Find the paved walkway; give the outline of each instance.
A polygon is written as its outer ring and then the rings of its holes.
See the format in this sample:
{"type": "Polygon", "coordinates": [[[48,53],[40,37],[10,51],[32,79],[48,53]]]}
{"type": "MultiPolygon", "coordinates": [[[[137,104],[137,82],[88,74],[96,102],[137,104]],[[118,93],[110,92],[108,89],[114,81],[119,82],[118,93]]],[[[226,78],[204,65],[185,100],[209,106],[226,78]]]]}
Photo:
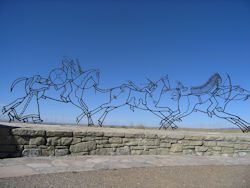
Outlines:
{"type": "Polygon", "coordinates": [[[0,160],[0,178],[16,177],[32,175],[39,174],[56,173],[63,172],[72,172],[91,171],[113,169],[119,169],[139,167],[155,167],[184,166],[207,166],[205,165],[214,166],[240,166],[238,165],[250,166],[250,156],[238,157],[208,156],[192,156],[184,155],[186,156],[169,155],[165,156],[153,155],[141,156],[77,156],[55,157],[38,157],[30,158],[32,157],[22,158],[14,158],[4,159],[0,160]]]}

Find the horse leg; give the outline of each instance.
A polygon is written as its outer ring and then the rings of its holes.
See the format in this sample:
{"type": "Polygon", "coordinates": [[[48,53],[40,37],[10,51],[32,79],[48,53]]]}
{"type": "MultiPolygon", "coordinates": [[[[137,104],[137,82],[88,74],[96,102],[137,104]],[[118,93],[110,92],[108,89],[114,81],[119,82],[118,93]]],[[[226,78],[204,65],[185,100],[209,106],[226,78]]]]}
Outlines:
{"type": "Polygon", "coordinates": [[[98,120],[99,127],[100,125],[102,128],[102,125],[108,113],[113,110],[117,108],[118,107],[107,107],[102,115],[98,120]]]}
{"type": "Polygon", "coordinates": [[[216,109],[215,108],[214,113],[218,118],[224,119],[236,125],[240,128],[242,132],[248,132],[250,129],[249,123],[237,116],[223,111],[220,111],[216,109]]]}

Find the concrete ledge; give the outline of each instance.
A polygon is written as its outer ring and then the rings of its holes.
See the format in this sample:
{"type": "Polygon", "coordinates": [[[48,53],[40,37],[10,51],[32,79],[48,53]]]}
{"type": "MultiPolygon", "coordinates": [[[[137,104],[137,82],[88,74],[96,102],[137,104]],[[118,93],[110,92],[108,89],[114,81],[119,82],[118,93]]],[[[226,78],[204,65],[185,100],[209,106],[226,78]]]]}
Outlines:
{"type": "Polygon", "coordinates": [[[51,125],[40,125],[17,123],[0,123],[0,158],[28,156],[53,156],[76,155],[172,155],[194,155],[207,156],[212,155],[235,156],[244,156],[250,153],[250,135],[241,133],[200,132],[184,131],[172,131],[140,129],[105,128],[88,127],[51,125]]]}

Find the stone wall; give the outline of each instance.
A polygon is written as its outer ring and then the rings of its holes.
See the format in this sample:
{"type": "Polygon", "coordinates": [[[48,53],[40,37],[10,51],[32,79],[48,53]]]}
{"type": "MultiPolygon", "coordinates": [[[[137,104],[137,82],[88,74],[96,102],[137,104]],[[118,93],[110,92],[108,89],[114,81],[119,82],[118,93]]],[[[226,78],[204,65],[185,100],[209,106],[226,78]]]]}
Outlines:
{"type": "Polygon", "coordinates": [[[176,154],[193,155],[217,155],[238,156],[242,156],[250,153],[250,136],[242,133],[235,134],[211,133],[206,133],[184,132],[139,130],[133,129],[129,130],[125,129],[114,129],[108,128],[98,129],[84,128],[78,129],[74,128],[72,131],[70,127],[66,129],[57,129],[43,128],[41,124],[39,127],[25,127],[17,128],[13,126],[5,125],[0,125],[0,158],[9,157],[32,156],[53,156],[76,155],[160,155],[176,154]]]}

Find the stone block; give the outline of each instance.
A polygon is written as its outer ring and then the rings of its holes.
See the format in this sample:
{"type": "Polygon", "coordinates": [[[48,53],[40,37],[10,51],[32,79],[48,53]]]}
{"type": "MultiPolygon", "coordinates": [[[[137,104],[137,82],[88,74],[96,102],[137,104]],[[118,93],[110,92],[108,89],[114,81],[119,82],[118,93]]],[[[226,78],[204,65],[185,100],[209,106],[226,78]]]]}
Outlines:
{"type": "Polygon", "coordinates": [[[241,142],[250,142],[250,136],[248,137],[237,137],[237,140],[241,142]]]}
{"type": "Polygon", "coordinates": [[[76,131],[78,132],[73,132],[73,136],[76,137],[83,137],[87,136],[87,132],[85,131],[80,131],[82,132],[76,131]]]}
{"type": "Polygon", "coordinates": [[[88,131],[87,134],[87,136],[99,137],[103,137],[104,136],[104,132],[98,131],[90,131],[92,132],[88,131]]]}
{"type": "Polygon", "coordinates": [[[39,147],[36,145],[24,145],[24,149],[37,149],[39,147]]]}
{"type": "Polygon", "coordinates": [[[122,144],[111,144],[111,148],[117,148],[125,146],[122,144]]]}
{"type": "Polygon", "coordinates": [[[41,156],[41,149],[24,149],[22,152],[22,156],[29,157],[36,157],[41,156]]]}
{"type": "Polygon", "coordinates": [[[60,141],[59,137],[49,137],[48,139],[47,137],[47,141],[46,145],[54,145],[52,146],[60,145],[60,141]]]}
{"type": "Polygon", "coordinates": [[[97,149],[96,152],[97,155],[114,155],[115,153],[115,149],[111,148],[99,148],[101,149],[97,149]]]}
{"type": "Polygon", "coordinates": [[[109,138],[109,143],[113,143],[122,144],[123,143],[123,139],[119,137],[113,137],[109,138]]]}
{"type": "Polygon", "coordinates": [[[148,151],[149,155],[157,155],[157,149],[149,149],[148,151]]]}
{"type": "Polygon", "coordinates": [[[81,138],[81,140],[82,142],[93,141],[95,140],[94,137],[88,136],[86,137],[81,138]]]}
{"type": "Polygon", "coordinates": [[[223,141],[224,139],[224,137],[220,136],[205,136],[204,140],[207,141],[223,141]]]}
{"type": "Polygon", "coordinates": [[[94,141],[90,141],[88,142],[84,142],[73,145],[70,146],[70,152],[72,153],[76,153],[89,151],[97,149],[96,148],[96,143],[94,141]]]}
{"type": "Polygon", "coordinates": [[[184,155],[191,155],[195,153],[193,149],[184,149],[183,152],[184,155]]]}
{"type": "Polygon", "coordinates": [[[12,135],[21,136],[27,136],[31,137],[40,136],[44,137],[45,135],[45,130],[35,130],[24,128],[15,128],[17,129],[12,129],[11,132],[12,135]]]}
{"type": "Polygon", "coordinates": [[[148,146],[159,146],[160,142],[159,139],[146,139],[142,140],[140,143],[139,141],[139,145],[148,146]]]}
{"type": "Polygon", "coordinates": [[[125,135],[125,133],[119,132],[104,132],[104,136],[107,137],[118,137],[123,138],[125,135]]]}
{"type": "Polygon", "coordinates": [[[41,137],[34,137],[36,138],[31,138],[29,141],[29,145],[35,145],[39,146],[40,145],[44,145],[46,142],[45,138],[41,137]]]}
{"type": "Polygon", "coordinates": [[[96,140],[96,143],[99,144],[106,144],[110,141],[106,140],[96,140]]]}
{"type": "Polygon", "coordinates": [[[216,141],[204,141],[204,144],[202,145],[207,146],[211,147],[216,146],[216,141]]]}
{"type": "Polygon", "coordinates": [[[171,147],[171,143],[160,143],[160,148],[170,148],[171,147]]]}
{"type": "Polygon", "coordinates": [[[71,144],[73,145],[81,142],[83,140],[80,138],[73,137],[71,144]]]}
{"type": "Polygon", "coordinates": [[[212,147],[212,150],[217,151],[221,151],[222,149],[222,147],[218,146],[214,146],[216,147],[212,147]]]}
{"type": "Polygon", "coordinates": [[[145,136],[145,134],[141,133],[125,133],[125,138],[144,138],[145,136]]]}
{"type": "Polygon", "coordinates": [[[195,140],[202,141],[204,138],[204,136],[188,135],[187,135],[183,138],[186,140],[195,140]]]}
{"type": "Polygon", "coordinates": [[[234,153],[234,149],[232,148],[226,147],[222,147],[222,153],[225,154],[230,154],[234,153]]]}
{"type": "Polygon", "coordinates": [[[54,156],[55,154],[54,146],[47,146],[46,148],[42,148],[41,151],[41,155],[44,156],[54,156]]]}
{"type": "Polygon", "coordinates": [[[234,148],[238,150],[244,150],[249,148],[250,144],[238,143],[239,144],[234,144],[234,148]]]}
{"type": "Polygon", "coordinates": [[[217,146],[228,147],[234,147],[234,143],[227,142],[219,141],[221,142],[217,142],[217,146]]]}
{"type": "Polygon", "coordinates": [[[184,139],[184,135],[174,134],[172,135],[168,135],[167,138],[178,140],[180,140],[184,139]]]}
{"type": "Polygon", "coordinates": [[[234,142],[238,139],[237,138],[236,136],[233,136],[229,137],[225,137],[224,139],[225,141],[234,142]]]}
{"type": "Polygon", "coordinates": [[[129,155],[130,153],[130,148],[127,146],[125,146],[121,148],[117,148],[116,150],[116,154],[119,155],[129,155]]]}
{"type": "Polygon", "coordinates": [[[178,152],[182,152],[183,150],[183,145],[181,144],[172,144],[170,150],[170,152],[175,152],[173,153],[178,152]]]}
{"type": "Polygon", "coordinates": [[[12,140],[12,144],[24,145],[28,145],[29,144],[29,140],[30,138],[26,136],[14,136],[12,140]]]}
{"type": "Polygon", "coordinates": [[[199,141],[189,140],[182,140],[182,144],[184,145],[195,146],[201,146],[203,143],[203,141],[199,141]]]}
{"type": "Polygon", "coordinates": [[[66,146],[70,145],[73,139],[72,137],[62,137],[64,138],[60,138],[60,145],[65,146],[66,146]]]}
{"type": "Polygon", "coordinates": [[[150,139],[154,139],[158,138],[157,134],[145,134],[145,138],[150,139]]]}
{"type": "Polygon", "coordinates": [[[67,149],[55,149],[55,156],[64,156],[68,154],[69,152],[69,150],[67,149]]]}
{"type": "Polygon", "coordinates": [[[134,155],[142,155],[143,154],[143,150],[131,150],[131,154],[134,155]]]}
{"type": "MultiPolygon", "coordinates": [[[[157,148],[157,154],[161,155],[165,155],[169,154],[169,148],[157,148]]],[[[150,153],[150,152],[149,151],[149,153],[150,153]]]]}
{"type": "Polygon", "coordinates": [[[71,131],[47,131],[46,134],[47,137],[72,137],[73,136],[73,132],[71,131]]]}
{"type": "Polygon", "coordinates": [[[195,149],[196,152],[206,152],[208,149],[208,147],[204,146],[196,146],[195,149]]]}

